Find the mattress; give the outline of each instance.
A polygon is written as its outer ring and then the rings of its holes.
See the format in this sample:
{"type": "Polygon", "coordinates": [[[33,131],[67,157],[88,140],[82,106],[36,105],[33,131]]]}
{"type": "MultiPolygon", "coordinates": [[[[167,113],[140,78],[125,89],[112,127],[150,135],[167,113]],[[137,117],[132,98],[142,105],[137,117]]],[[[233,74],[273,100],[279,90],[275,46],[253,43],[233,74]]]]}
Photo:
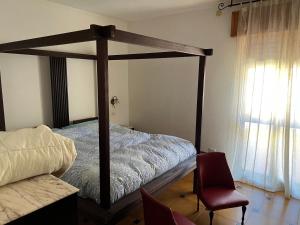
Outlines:
{"type": "MultiPolygon", "coordinates": [[[[152,134],[136,131],[114,124],[110,124],[110,141],[111,175],[111,201],[113,203],[124,196],[138,189],[138,188],[171,169],[180,163],[196,154],[196,150],[191,142],[177,137],[157,134],[152,134]]],[[[74,140],[77,152],[77,157],[72,167],[63,175],[62,179],[67,182],[80,189],[79,196],[85,198],[89,198],[95,200],[98,204],[100,203],[99,170],[99,158],[98,121],[94,120],[76,125],[72,125],[61,129],[56,129],[55,132],[74,140]]]]}

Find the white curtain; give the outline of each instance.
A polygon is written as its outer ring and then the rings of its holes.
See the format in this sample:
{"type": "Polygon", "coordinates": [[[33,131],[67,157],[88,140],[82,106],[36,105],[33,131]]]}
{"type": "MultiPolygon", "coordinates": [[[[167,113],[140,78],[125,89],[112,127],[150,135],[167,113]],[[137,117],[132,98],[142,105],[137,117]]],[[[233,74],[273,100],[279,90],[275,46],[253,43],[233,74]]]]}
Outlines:
{"type": "Polygon", "coordinates": [[[236,179],[272,191],[284,190],[287,196],[300,197],[300,0],[267,0],[251,4],[240,11],[237,42],[238,46],[236,77],[235,81],[237,101],[237,119],[235,124],[234,135],[233,173],[236,179]]]}

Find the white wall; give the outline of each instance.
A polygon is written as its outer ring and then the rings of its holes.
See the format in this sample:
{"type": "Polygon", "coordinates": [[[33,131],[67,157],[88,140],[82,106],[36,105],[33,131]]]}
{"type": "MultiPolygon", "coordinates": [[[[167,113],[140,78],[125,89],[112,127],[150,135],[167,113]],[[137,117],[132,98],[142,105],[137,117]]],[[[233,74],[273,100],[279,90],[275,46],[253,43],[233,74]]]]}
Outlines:
{"type": "MultiPolygon", "coordinates": [[[[17,128],[37,125],[43,123],[52,124],[51,99],[48,57],[24,56],[5,54],[0,54],[0,71],[2,77],[6,123],[9,130],[17,128]]],[[[0,43],[42,36],[73,31],[88,28],[90,24],[106,25],[111,24],[115,25],[120,29],[127,30],[127,23],[119,20],[102,16],[54,3],[42,0],[0,0],[0,43]]],[[[71,120],[76,119],[93,116],[96,114],[95,64],[91,61],[68,59],[69,100],[71,120]]],[[[129,116],[128,101],[128,62],[113,62],[109,64],[110,68],[110,96],[117,95],[120,99],[120,104],[116,110],[111,110],[111,121],[127,125],[129,116]]],[[[75,52],[90,53],[95,53],[95,43],[85,43],[76,45],[60,46],[51,49],[67,50],[75,52]]],[[[109,47],[110,53],[126,53],[128,50],[128,46],[123,44],[110,43],[109,47]]]]}
{"type": "MultiPolygon", "coordinates": [[[[224,14],[218,18],[216,15],[216,8],[207,9],[132,23],[129,25],[129,30],[135,32],[204,48],[214,48],[214,55],[207,58],[207,70],[205,84],[205,96],[202,135],[202,149],[214,148],[220,151],[227,151],[228,130],[230,125],[229,121],[231,117],[231,102],[233,91],[235,52],[235,39],[230,38],[230,27],[231,13],[225,10],[224,14]]],[[[165,133],[179,136],[194,141],[196,101],[196,87],[197,81],[198,59],[185,58],[183,59],[164,59],[154,60],[150,62],[142,60],[138,61],[130,61],[129,70],[130,123],[138,129],[158,133],[165,133]]],[[[129,48],[136,52],[136,48],[129,48]]]]}

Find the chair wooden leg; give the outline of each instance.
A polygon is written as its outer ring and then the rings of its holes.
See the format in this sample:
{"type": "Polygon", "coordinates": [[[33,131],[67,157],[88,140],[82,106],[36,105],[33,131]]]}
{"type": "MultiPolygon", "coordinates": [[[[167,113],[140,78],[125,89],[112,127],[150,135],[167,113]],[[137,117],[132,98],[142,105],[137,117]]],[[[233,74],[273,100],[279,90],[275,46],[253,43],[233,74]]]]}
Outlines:
{"type": "Polygon", "coordinates": [[[198,196],[197,197],[197,212],[199,212],[199,202],[200,200],[198,196]]]}
{"type": "Polygon", "coordinates": [[[212,224],[214,213],[215,212],[211,211],[209,213],[210,221],[210,225],[212,225],[212,224]]]}
{"type": "Polygon", "coordinates": [[[244,225],[244,221],[246,210],[247,209],[246,206],[242,206],[242,220],[241,225],[244,225]]]}

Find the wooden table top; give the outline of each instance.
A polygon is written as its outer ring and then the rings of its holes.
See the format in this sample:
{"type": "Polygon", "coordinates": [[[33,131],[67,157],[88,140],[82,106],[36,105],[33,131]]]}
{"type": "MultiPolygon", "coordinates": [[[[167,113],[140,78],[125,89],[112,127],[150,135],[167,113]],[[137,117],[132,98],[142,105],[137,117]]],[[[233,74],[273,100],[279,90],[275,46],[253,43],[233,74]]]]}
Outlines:
{"type": "Polygon", "coordinates": [[[29,214],[37,210],[53,203],[73,194],[77,193],[79,190],[63,181],[51,175],[42,175],[39,176],[20,181],[0,187],[0,225],[5,224],[17,219],[21,217],[29,214]]]}

